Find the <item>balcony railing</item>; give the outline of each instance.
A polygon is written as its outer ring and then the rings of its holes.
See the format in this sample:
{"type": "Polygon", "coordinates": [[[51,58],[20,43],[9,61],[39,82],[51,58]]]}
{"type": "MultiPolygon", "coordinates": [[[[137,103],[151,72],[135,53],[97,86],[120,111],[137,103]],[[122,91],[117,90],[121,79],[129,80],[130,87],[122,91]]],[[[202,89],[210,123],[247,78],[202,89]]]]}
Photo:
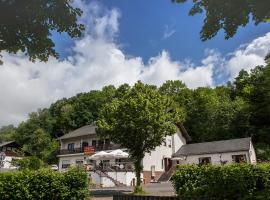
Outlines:
{"type": "MultiPolygon", "coordinates": [[[[67,149],[60,149],[59,151],[59,155],[71,154],[84,153],[84,147],[79,147],[81,148],[67,149]]],[[[119,149],[120,147],[120,145],[105,145],[103,146],[97,146],[95,147],[95,151],[99,151],[112,150],[119,149]]]]}

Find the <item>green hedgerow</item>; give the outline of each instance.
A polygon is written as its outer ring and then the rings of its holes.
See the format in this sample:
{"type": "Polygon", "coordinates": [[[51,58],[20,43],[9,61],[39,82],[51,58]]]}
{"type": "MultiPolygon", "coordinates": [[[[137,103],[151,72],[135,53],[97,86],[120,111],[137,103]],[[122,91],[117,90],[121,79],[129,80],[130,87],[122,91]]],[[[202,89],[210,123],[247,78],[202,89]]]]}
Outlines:
{"type": "Polygon", "coordinates": [[[77,169],[72,169],[65,173],[61,173],[57,172],[47,169],[42,169],[34,171],[27,170],[14,172],[0,173],[0,200],[37,200],[35,199],[44,200],[81,200],[85,199],[88,195],[88,189],[87,174],[83,170],[76,168],[77,169]]]}
{"type": "Polygon", "coordinates": [[[251,165],[247,164],[234,164],[225,166],[215,165],[206,165],[202,166],[192,165],[179,165],[175,171],[172,177],[172,182],[176,192],[178,196],[182,197],[195,198],[205,198],[213,200],[240,200],[255,199],[259,200],[270,199],[270,164],[251,165]]]}

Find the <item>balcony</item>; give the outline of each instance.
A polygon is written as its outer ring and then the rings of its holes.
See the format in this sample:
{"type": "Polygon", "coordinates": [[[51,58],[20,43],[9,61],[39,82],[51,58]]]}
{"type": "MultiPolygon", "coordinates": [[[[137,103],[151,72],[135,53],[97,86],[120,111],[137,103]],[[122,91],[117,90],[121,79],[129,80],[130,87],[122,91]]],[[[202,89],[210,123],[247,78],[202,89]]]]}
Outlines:
{"type": "MultiPolygon", "coordinates": [[[[81,148],[67,149],[60,149],[58,154],[61,155],[71,154],[75,154],[84,153],[84,147],[79,147],[81,148]]],[[[115,145],[109,144],[111,145],[97,146],[95,147],[95,151],[100,151],[111,150],[115,150],[120,148],[120,145],[115,145]]]]}

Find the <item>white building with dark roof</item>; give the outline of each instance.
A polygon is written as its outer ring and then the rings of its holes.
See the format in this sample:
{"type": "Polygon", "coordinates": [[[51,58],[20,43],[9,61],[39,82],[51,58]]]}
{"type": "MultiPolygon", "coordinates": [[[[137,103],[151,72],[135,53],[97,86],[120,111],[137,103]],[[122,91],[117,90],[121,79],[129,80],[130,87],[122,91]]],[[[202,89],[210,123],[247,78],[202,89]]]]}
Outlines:
{"type": "MultiPolygon", "coordinates": [[[[96,126],[90,125],[86,125],[63,136],[58,138],[61,145],[58,156],[59,160],[59,170],[62,171],[67,169],[68,167],[76,165],[82,165],[86,167],[91,175],[93,182],[99,185],[101,184],[108,187],[118,185],[131,185],[135,184],[135,174],[133,164],[127,157],[116,157],[112,156],[114,150],[120,150],[124,152],[126,150],[119,145],[111,143],[108,139],[100,139],[96,133],[96,126]],[[96,159],[99,155],[101,159],[96,159]]],[[[170,136],[166,136],[160,146],[158,146],[151,152],[146,154],[142,162],[143,168],[142,177],[144,182],[147,183],[151,181],[156,181],[161,180],[165,181],[169,178],[168,174],[172,174],[172,156],[181,146],[186,144],[186,142],[190,140],[190,138],[183,126],[179,124],[176,133],[170,136]]]]}
{"type": "Polygon", "coordinates": [[[173,160],[175,160],[176,164],[223,164],[235,162],[242,162],[254,164],[256,163],[256,157],[255,150],[250,137],[249,138],[245,138],[226,140],[217,141],[201,143],[196,143],[183,145],[173,156],[173,160]]]}
{"type": "Polygon", "coordinates": [[[19,152],[21,147],[19,144],[14,141],[5,141],[0,143],[0,170],[2,171],[6,171],[16,169],[16,168],[13,164],[14,161],[22,158],[22,157],[19,152]]]}

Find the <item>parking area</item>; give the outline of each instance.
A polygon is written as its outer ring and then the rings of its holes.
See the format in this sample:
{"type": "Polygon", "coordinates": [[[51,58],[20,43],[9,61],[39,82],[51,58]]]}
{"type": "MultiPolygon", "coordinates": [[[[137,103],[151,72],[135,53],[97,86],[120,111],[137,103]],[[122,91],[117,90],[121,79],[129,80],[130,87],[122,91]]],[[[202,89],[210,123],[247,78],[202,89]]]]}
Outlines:
{"type": "MultiPolygon", "coordinates": [[[[115,194],[128,194],[133,192],[133,187],[116,187],[112,188],[108,188],[92,189],[91,192],[92,199],[97,200],[112,200],[112,196],[115,194]]],[[[159,196],[174,196],[175,194],[174,190],[171,183],[170,182],[167,182],[163,183],[150,183],[143,186],[145,188],[144,189],[148,195],[159,196]]]]}

